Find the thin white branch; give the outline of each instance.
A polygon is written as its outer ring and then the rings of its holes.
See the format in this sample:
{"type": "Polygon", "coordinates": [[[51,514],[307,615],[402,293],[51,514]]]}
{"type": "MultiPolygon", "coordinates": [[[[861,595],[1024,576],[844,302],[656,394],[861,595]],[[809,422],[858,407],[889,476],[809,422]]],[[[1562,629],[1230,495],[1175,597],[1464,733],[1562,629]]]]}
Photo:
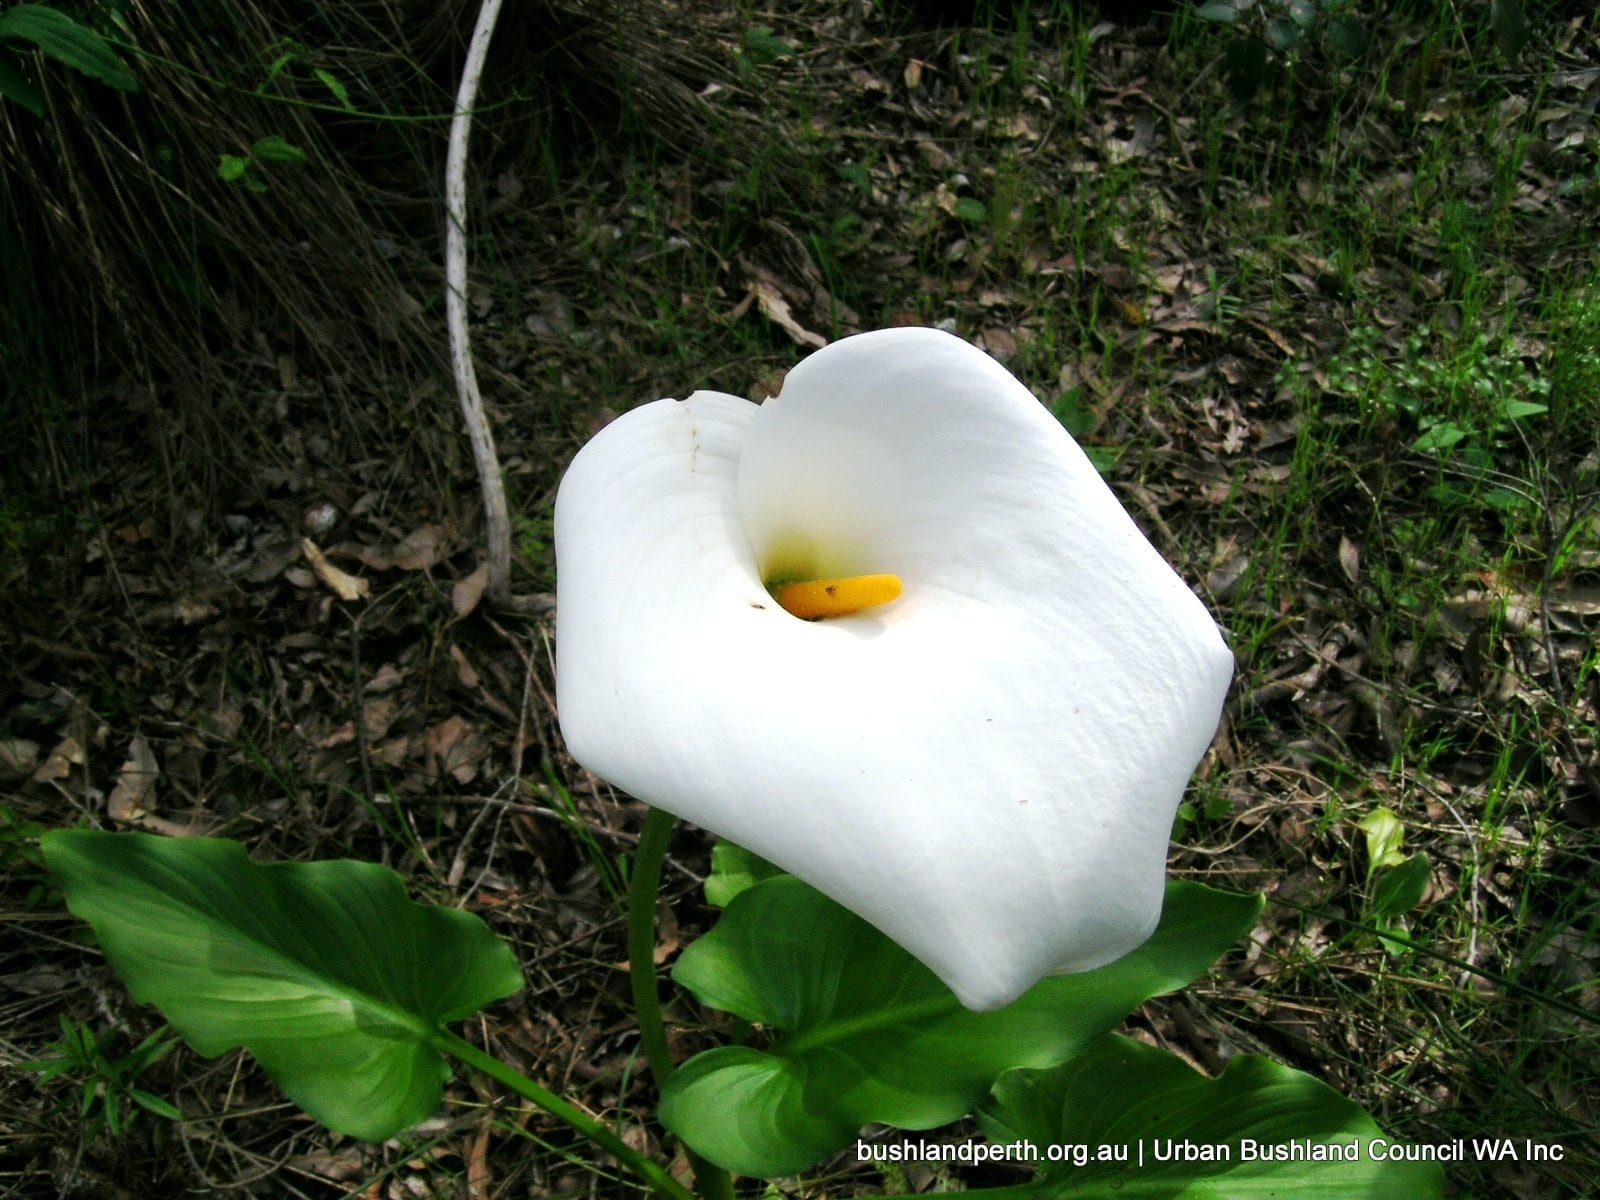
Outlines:
{"type": "Polygon", "coordinates": [[[488,600],[497,607],[519,609],[525,606],[510,593],[510,524],[503,480],[493,437],[478,388],[470,346],[466,235],[467,210],[466,173],[472,112],[502,0],[483,0],[465,59],[450,131],[446,170],[446,198],[447,206],[446,259],[447,315],[453,367],[461,410],[468,430],[483,495],[489,559],[488,600]]]}

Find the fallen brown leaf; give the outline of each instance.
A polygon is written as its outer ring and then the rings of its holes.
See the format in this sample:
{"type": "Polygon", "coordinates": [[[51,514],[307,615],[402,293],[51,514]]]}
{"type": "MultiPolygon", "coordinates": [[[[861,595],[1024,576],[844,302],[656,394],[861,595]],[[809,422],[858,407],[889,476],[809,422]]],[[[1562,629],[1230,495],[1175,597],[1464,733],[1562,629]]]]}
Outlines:
{"type": "Polygon", "coordinates": [[[158,763],[146,740],[137,734],[130,741],[127,758],[119,769],[117,780],[107,800],[107,813],[113,820],[126,823],[136,821],[145,816],[151,806],[155,783],[160,773],[158,763]]]}
{"type": "Polygon", "coordinates": [[[791,313],[788,303],[780,290],[776,281],[767,271],[757,268],[752,283],[759,306],[763,314],[776,324],[798,345],[819,349],[827,345],[827,339],[802,327],[791,313]]]}
{"type": "Polygon", "coordinates": [[[471,723],[458,716],[451,716],[427,730],[427,776],[430,783],[437,782],[441,774],[448,774],[459,783],[467,784],[477,777],[481,762],[487,750],[486,742],[471,723]]]}
{"type": "Polygon", "coordinates": [[[443,529],[434,524],[425,524],[410,532],[392,554],[392,564],[402,570],[429,570],[442,558],[447,539],[443,529]]]}
{"type": "Polygon", "coordinates": [[[77,738],[69,736],[61,740],[42,764],[34,772],[32,778],[35,783],[46,783],[64,778],[69,775],[73,766],[82,764],[85,760],[84,748],[77,738]]]}
{"type": "Polygon", "coordinates": [[[1351,584],[1359,584],[1360,568],[1360,553],[1358,548],[1347,536],[1341,535],[1338,550],[1338,557],[1341,568],[1346,577],[1351,584]]]}
{"type": "Polygon", "coordinates": [[[352,576],[328,562],[320,548],[308,538],[302,538],[302,549],[314,574],[326,587],[341,599],[347,602],[365,598],[370,594],[370,582],[364,578],[352,576]]]}
{"type": "Polygon", "coordinates": [[[478,607],[485,590],[489,574],[489,564],[484,562],[468,575],[456,581],[452,588],[451,598],[453,611],[458,618],[466,617],[478,607]]]}

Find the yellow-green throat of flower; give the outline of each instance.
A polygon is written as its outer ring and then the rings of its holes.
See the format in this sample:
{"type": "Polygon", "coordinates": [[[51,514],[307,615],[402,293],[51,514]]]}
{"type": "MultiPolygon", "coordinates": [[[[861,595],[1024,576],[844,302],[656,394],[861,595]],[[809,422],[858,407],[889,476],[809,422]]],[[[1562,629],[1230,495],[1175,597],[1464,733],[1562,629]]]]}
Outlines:
{"type": "Polygon", "coordinates": [[[794,616],[808,620],[847,616],[894,601],[901,595],[903,588],[899,577],[892,574],[871,574],[858,576],[798,581],[772,585],[770,591],[781,607],[794,616]]]}

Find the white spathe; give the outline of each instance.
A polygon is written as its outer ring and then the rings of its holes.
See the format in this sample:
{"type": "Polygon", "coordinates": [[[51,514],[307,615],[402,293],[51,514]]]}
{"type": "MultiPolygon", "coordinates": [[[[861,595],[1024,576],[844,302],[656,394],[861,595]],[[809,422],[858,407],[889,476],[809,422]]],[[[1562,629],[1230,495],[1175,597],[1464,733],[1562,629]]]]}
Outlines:
{"type": "Polygon", "coordinates": [[[556,499],[557,691],[561,729],[575,759],[616,786],[766,857],[871,922],[939,975],[969,1009],[1006,1005],[1047,974],[1095,968],[1139,946],[1159,921],[1169,831],[1188,777],[1211,741],[1234,662],[1207,610],[1141,534],[1079,448],[1025,387],[983,352],[939,330],[902,327],[845,338],[807,357],[763,406],[709,390],[647,404],[607,425],[574,459],[556,499]],[[834,577],[893,572],[905,585],[899,601],[852,616],[807,623],[780,609],[764,585],[777,577],[834,577]]]}

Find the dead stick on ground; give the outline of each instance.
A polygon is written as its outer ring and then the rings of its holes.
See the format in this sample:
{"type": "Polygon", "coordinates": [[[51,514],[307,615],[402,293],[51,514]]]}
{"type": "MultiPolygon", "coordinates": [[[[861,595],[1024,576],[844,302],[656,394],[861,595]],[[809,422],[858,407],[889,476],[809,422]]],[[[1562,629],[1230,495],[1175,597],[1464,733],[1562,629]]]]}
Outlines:
{"type": "Polygon", "coordinates": [[[510,611],[530,611],[530,599],[510,594],[510,525],[502,472],[478,386],[471,351],[467,304],[466,203],[466,168],[473,107],[502,0],[483,0],[463,67],[450,133],[446,170],[447,231],[446,243],[447,319],[458,398],[471,442],[483,496],[489,557],[488,599],[493,606],[510,611]]]}

